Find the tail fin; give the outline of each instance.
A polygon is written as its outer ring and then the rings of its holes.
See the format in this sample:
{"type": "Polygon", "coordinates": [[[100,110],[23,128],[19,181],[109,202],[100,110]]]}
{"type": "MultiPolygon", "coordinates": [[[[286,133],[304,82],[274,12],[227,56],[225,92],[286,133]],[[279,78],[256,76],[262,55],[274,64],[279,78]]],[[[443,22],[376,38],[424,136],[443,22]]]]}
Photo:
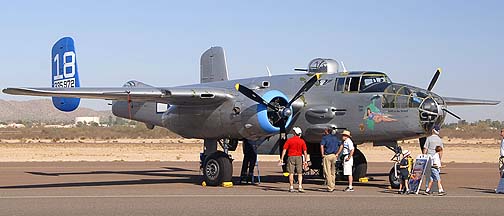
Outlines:
{"type": "MultiPolygon", "coordinates": [[[[64,37],[57,41],[52,48],[51,61],[52,59],[52,88],[75,88],[80,87],[80,82],[78,72],[77,62],[73,38],[69,37],[64,37]]],[[[78,107],[80,102],[80,98],[72,98],[56,97],[52,97],[53,105],[61,111],[69,112],[74,110],[78,107]]]]}
{"type": "Polygon", "coordinates": [[[224,81],[228,80],[228,74],[225,54],[223,47],[212,47],[204,52],[201,57],[200,62],[200,82],[203,83],[213,82],[220,81],[224,81]]]}

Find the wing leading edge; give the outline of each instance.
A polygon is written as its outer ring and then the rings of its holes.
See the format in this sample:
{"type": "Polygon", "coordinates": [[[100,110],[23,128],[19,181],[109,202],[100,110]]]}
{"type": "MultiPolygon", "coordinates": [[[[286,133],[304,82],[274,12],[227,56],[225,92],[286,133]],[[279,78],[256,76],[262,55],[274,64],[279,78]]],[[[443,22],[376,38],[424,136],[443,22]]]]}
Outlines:
{"type": "Polygon", "coordinates": [[[475,99],[458,98],[450,97],[443,97],[443,98],[445,102],[448,106],[454,106],[473,105],[496,105],[500,103],[500,101],[487,100],[475,99]]]}
{"type": "Polygon", "coordinates": [[[32,88],[7,88],[2,90],[3,93],[15,95],[42,96],[76,98],[98,99],[113,100],[156,102],[166,103],[174,105],[185,105],[189,106],[194,105],[204,105],[219,104],[234,97],[231,94],[227,93],[226,89],[210,88],[142,88],[116,87],[118,88],[32,88]]]}

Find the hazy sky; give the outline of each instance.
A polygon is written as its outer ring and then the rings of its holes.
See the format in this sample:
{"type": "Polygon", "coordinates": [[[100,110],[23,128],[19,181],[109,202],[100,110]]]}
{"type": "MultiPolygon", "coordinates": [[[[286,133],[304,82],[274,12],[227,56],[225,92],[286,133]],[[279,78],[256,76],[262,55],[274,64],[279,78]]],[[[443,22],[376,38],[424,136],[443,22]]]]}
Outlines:
{"type": "MultiPolygon", "coordinates": [[[[50,87],[50,50],[54,42],[64,36],[72,36],[76,43],[81,86],[95,87],[106,86],[120,86],[129,79],[136,79],[155,86],[174,86],[199,82],[199,58],[201,53],[211,46],[219,45],[226,49],[230,79],[267,75],[266,64],[276,74],[294,73],[293,67],[305,67],[311,58],[324,57],[343,60],[349,70],[377,70],[386,72],[393,81],[426,88],[437,67],[443,67],[443,72],[433,91],[444,96],[491,99],[504,101],[504,1],[291,1],[185,1],[0,1],[0,88],[16,86],[50,87]]],[[[488,118],[504,120],[504,105],[488,107],[450,108],[468,121],[488,118]]],[[[98,109],[107,109],[106,102],[85,100],[83,106],[98,109]]],[[[34,98],[0,94],[0,99],[25,100],[34,98]]]]}

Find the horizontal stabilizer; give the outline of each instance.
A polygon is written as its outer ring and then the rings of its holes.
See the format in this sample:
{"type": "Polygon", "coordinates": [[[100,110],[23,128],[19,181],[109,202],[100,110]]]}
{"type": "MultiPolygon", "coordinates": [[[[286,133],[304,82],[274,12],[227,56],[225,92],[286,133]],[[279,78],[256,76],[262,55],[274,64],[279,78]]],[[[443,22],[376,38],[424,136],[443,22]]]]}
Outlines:
{"type": "Polygon", "coordinates": [[[500,101],[487,100],[475,99],[458,98],[448,97],[443,97],[444,100],[448,106],[454,106],[473,105],[496,105],[500,103],[500,101]]]}
{"type": "Polygon", "coordinates": [[[76,98],[101,99],[110,100],[129,100],[137,102],[157,102],[175,105],[185,105],[189,106],[194,105],[204,105],[219,104],[233,97],[232,95],[227,93],[225,89],[209,88],[183,88],[179,87],[175,88],[160,88],[148,87],[144,88],[119,87],[115,88],[8,88],[1,90],[7,94],[20,95],[76,98]]]}

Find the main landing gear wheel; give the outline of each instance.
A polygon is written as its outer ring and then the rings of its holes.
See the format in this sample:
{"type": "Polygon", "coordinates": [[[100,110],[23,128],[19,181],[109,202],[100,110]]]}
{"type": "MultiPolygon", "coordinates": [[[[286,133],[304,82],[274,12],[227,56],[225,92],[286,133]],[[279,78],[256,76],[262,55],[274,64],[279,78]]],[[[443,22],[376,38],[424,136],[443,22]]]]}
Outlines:
{"type": "Polygon", "coordinates": [[[207,185],[212,186],[216,186],[220,185],[224,182],[232,181],[232,163],[230,158],[223,152],[219,151],[212,154],[206,158],[203,165],[203,169],[204,179],[207,185]]]}
{"type": "Polygon", "coordinates": [[[353,156],[354,160],[353,171],[353,177],[354,181],[358,181],[361,178],[366,177],[367,173],[367,161],[364,155],[359,149],[355,149],[354,155],[353,156]]]}
{"type": "Polygon", "coordinates": [[[389,181],[391,185],[391,188],[395,189],[399,189],[400,185],[400,180],[399,173],[396,174],[395,172],[398,172],[395,170],[399,170],[392,167],[389,173],[389,181]]]}

